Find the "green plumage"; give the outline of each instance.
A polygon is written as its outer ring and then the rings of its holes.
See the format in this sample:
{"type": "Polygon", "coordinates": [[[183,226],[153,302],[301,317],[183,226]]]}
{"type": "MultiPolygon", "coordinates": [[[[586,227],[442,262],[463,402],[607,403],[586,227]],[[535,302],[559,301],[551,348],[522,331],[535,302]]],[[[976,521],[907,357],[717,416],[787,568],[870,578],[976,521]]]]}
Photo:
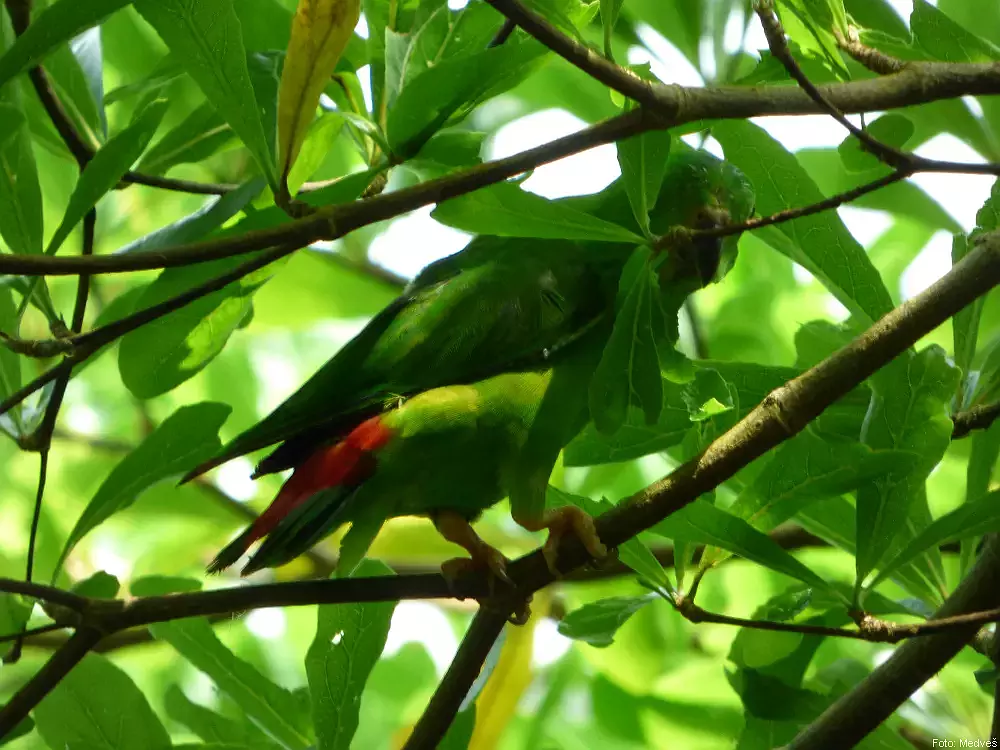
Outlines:
{"type": "MultiPolygon", "coordinates": [[[[621,271],[633,248],[614,244],[479,237],[460,253],[433,264],[277,410],[231,442],[215,459],[197,468],[190,477],[234,457],[278,443],[282,444],[258,465],[257,475],[300,465],[325,446],[332,446],[373,415],[393,437],[373,452],[363,480],[323,489],[289,511],[269,534],[246,570],[283,564],[346,522],[353,524],[342,546],[342,567],[354,568],[385,519],[402,515],[440,515],[448,510],[469,521],[506,496],[510,498],[514,519],[530,528],[553,525],[543,519],[548,478],[560,451],[588,421],[588,388],[611,332],[621,271]]],[[[677,151],[670,159],[658,203],[650,215],[652,231],[661,233],[674,226],[701,228],[745,221],[752,211],[752,192],[738,171],[703,152],[677,151]]],[[[734,260],[736,237],[677,243],[658,267],[666,314],[676,320],[677,308],[689,293],[724,275],[734,260]]],[[[631,214],[624,191],[617,184],[600,194],[568,203],[620,224],[630,224],[631,214]]],[[[216,568],[232,563],[248,542],[243,538],[221,553],[216,568]]]]}

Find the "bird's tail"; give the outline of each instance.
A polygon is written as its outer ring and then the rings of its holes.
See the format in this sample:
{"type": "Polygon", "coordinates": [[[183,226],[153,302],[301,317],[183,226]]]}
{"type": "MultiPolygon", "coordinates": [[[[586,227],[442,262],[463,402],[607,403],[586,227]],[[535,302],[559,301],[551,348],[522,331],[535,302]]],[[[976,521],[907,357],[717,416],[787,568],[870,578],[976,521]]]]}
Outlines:
{"type": "Polygon", "coordinates": [[[207,569],[212,574],[233,565],[258,540],[267,536],[266,542],[241,572],[245,575],[256,570],[285,562],[301,554],[346,520],[342,507],[355,490],[375,469],[375,452],[388,443],[393,434],[380,417],[372,417],[356,427],[341,441],[331,446],[325,446],[314,452],[287,480],[272,503],[250,526],[219,553],[207,569]]]}

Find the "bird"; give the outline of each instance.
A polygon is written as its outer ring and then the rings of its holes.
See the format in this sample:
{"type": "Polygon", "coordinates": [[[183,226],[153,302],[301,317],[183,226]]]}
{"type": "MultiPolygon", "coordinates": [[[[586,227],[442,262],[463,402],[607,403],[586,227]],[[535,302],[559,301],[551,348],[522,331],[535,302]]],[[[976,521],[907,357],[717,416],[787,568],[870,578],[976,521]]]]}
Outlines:
{"type": "MultiPolygon", "coordinates": [[[[258,540],[263,540],[242,569],[243,575],[289,562],[344,525],[351,524],[341,543],[336,575],[347,576],[358,566],[385,521],[399,516],[428,516],[444,538],[466,549],[470,557],[444,561],[442,570],[450,580],[470,566],[507,582],[507,558],[480,538],[470,524],[486,509],[509,497],[513,520],[529,531],[549,530],[542,550],[549,568],[558,575],[557,549],[563,536],[574,533],[594,559],[608,554],[589,515],[575,507],[545,509],[547,482],[561,451],[589,421],[588,396],[591,380],[613,330],[621,273],[635,246],[622,243],[480,236],[458,253],[432,263],[275,411],[225,445],[218,454],[189,472],[184,482],[236,457],[276,445],[256,467],[253,477],[294,469],[270,505],[211,561],[209,572],[219,572],[237,563],[258,540]]],[[[649,212],[650,234],[671,232],[656,266],[663,308],[673,320],[687,295],[723,277],[735,261],[738,236],[703,236],[687,231],[741,224],[753,214],[753,188],[735,165],[677,143],[668,157],[656,202],[649,212]]],[[[635,223],[625,187],[620,179],[596,195],[564,200],[567,205],[620,224],[635,223]]]]}

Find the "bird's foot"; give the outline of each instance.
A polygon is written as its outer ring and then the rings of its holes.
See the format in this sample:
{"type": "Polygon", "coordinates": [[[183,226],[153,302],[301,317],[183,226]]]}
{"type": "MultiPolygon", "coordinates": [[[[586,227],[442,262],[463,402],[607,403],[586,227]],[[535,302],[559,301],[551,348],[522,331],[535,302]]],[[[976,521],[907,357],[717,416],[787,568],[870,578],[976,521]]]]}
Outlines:
{"type": "Polygon", "coordinates": [[[471,570],[478,571],[486,570],[489,574],[489,584],[491,597],[495,591],[495,584],[498,580],[510,587],[514,585],[507,573],[508,560],[504,555],[481,539],[465,518],[451,511],[443,511],[433,517],[434,524],[444,538],[464,548],[469,554],[470,558],[456,558],[448,560],[441,565],[442,573],[448,581],[450,587],[454,590],[457,579],[471,570]]]}
{"type": "Polygon", "coordinates": [[[563,537],[571,532],[577,537],[594,560],[604,559],[608,554],[608,549],[600,540],[592,517],[582,510],[573,506],[567,506],[560,508],[546,511],[538,522],[528,525],[522,520],[517,521],[530,530],[548,529],[549,534],[542,550],[548,568],[555,577],[562,577],[558,567],[558,549],[563,537]]]}
{"type": "Polygon", "coordinates": [[[447,560],[441,564],[442,574],[446,579],[454,593],[457,589],[456,582],[463,577],[485,570],[489,573],[488,581],[491,597],[495,592],[495,582],[498,580],[509,586],[514,585],[506,571],[507,559],[497,550],[484,544],[484,548],[471,557],[458,557],[447,560]]]}
{"type": "MultiPolygon", "coordinates": [[[[488,576],[489,598],[480,601],[481,606],[494,606],[498,608],[496,585],[497,580],[514,590],[515,585],[506,572],[507,559],[498,551],[491,547],[484,545],[488,553],[476,559],[464,557],[452,558],[441,564],[441,571],[448,584],[449,589],[455,597],[461,599],[465,598],[458,582],[463,578],[487,570],[488,576]]],[[[508,615],[508,621],[515,625],[524,625],[532,615],[527,597],[508,615]]]]}

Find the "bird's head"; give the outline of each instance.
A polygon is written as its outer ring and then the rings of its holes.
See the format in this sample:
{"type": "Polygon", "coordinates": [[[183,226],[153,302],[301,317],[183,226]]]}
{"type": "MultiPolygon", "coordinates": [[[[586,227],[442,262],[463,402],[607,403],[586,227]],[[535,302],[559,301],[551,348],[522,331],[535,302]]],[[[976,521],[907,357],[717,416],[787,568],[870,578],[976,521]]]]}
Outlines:
{"type": "Polygon", "coordinates": [[[745,222],[754,211],[754,195],[750,183],[740,170],[704,151],[695,151],[678,143],[671,152],[657,202],[650,214],[650,230],[663,238],[658,248],[666,255],[660,267],[661,280],[675,285],[682,281],[693,290],[721,280],[733,266],[737,253],[738,234],[722,237],[700,236],[692,231],[712,229],[745,222]]]}

